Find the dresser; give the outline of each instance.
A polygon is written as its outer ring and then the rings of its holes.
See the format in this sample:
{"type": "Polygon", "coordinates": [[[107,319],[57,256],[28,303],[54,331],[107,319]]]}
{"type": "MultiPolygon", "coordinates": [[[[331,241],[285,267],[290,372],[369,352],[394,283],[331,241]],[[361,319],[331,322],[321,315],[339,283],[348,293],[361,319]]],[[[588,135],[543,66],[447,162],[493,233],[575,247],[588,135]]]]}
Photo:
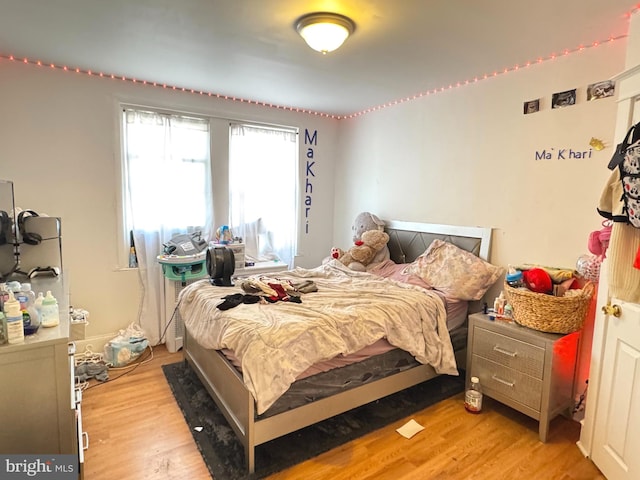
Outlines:
{"type": "Polygon", "coordinates": [[[478,376],[484,394],[539,421],[539,434],[541,442],[546,442],[550,421],[560,413],[570,413],[574,404],[573,389],[579,338],[579,331],[566,335],[540,332],[520,325],[502,320],[490,320],[487,315],[480,313],[470,314],[467,355],[467,384],[471,376],[478,376]]]}
{"type": "Polygon", "coordinates": [[[57,298],[60,312],[59,326],[46,328],[41,326],[36,334],[27,336],[22,344],[0,344],[0,454],[69,454],[79,456],[79,478],[82,474],[86,434],[82,431],[81,392],[75,388],[74,369],[75,345],[69,340],[68,290],[61,275],[54,278],[37,278],[30,281],[33,291],[46,293],[48,289],[57,298]]]}

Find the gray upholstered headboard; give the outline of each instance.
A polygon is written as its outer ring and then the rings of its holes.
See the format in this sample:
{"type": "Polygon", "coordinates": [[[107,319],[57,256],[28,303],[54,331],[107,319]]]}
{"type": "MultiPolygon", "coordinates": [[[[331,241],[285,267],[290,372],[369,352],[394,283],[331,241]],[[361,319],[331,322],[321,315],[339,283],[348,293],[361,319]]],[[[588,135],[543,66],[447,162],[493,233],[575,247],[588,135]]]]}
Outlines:
{"type": "Polygon", "coordinates": [[[388,245],[391,259],[397,263],[410,263],[424,252],[434,239],[440,239],[451,243],[463,249],[471,252],[488,262],[491,239],[491,228],[457,226],[396,221],[385,221],[385,231],[389,234],[390,238],[388,245]]]}

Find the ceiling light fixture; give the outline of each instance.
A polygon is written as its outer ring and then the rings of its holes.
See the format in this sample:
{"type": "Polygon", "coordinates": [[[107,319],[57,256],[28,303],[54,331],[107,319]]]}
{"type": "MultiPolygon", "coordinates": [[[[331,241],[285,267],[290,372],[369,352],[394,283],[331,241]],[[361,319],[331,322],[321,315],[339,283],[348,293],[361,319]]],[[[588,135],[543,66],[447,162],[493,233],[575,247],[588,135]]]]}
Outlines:
{"type": "Polygon", "coordinates": [[[349,18],[340,14],[324,12],[317,12],[305,15],[299,18],[296,22],[295,27],[297,31],[311,48],[323,54],[333,51],[340,47],[344,42],[355,30],[355,23],[349,18]]]}

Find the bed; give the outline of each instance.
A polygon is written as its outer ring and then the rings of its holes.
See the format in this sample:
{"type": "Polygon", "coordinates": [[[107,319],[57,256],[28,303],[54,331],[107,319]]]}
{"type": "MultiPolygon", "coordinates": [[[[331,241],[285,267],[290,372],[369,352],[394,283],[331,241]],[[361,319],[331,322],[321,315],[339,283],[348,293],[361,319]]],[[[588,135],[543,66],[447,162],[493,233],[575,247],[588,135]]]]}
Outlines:
{"type": "MultiPolygon", "coordinates": [[[[366,297],[371,305],[376,306],[378,282],[386,282],[384,291],[400,299],[397,315],[386,315],[380,322],[395,321],[393,317],[404,317],[396,324],[380,326],[377,312],[367,313],[366,340],[342,335],[333,335],[351,347],[348,353],[360,354],[360,342],[387,343],[382,352],[348,362],[339,368],[314,371],[307,358],[291,360],[297,369],[288,370],[290,358],[282,372],[270,370],[272,381],[255,380],[257,366],[246,360],[253,344],[247,340],[254,337],[264,340],[265,325],[247,327],[247,319],[240,314],[258,306],[250,305],[229,309],[226,313],[238,316],[241,321],[234,348],[210,348],[223,334],[215,328],[207,340],[203,340],[203,325],[217,325],[216,321],[206,316],[204,293],[216,296],[217,302],[231,290],[207,285],[207,280],[191,285],[181,292],[179,307],[185,325],[184,358],[197,374],[244,446],[247,469],[252,473],[255,468],[255,447],[266,442],[443,374],[458,375],[458,368],[464,369],[466,354],[466,320],[449,330],[446,312],[449,308],[439,292],[434,293],[393,279],[386,279],[375,273],[346,272],[335,262],[311,270],[297,269],[279,274],[287,281],[297,278],[288,275],[301,275],[318,281],[318,292],[303,294],[299,306],[279,304],[281,320],[286,324],[290,310],[306,308],[304,315],[313,310],[314,301],[332,293],[328,283],[324,284],[321,276],[313,277],[318,269],[322,275],[345,277],[359,288],[374,289],[351,298],[366,297]],[[437,348],[428,346],[426,340],[418,346],[412,345],[411,334],[402,331],[406,324],[425,331],[424,338],[435,341],[437,348]],[[356,369],[363,368],[378,372],[386,362],[391,368],[379,375],[364,375],[356,369]],[[417,309],[417,325],[408,320],[415,315],[408,308],[417,309]],[[268,383],[268,395],[257,388],[264,383],[268,383]],[[436,332],[427,332],[426,324],[433,324],[436,332]],[[321,393],[309,391],[323,384],[321,393]],[[243,353],[241,360],[233,355],[239,352],[243,353]],[[351,380],[366,377],[359,383],[351,380]],[[386,331],[380,339],[379,329],[386,331]],[[346,382],[342,374],[350,376],[346,382]]],[[[426,250],[436,241],[473,254],[483,265],[492,267],[490,285],[503,273],[483,260],[488,260],[491,238],[491,228],[453,226],[393,221],[387,221],[385,229],[391,238],[388,245],[392,263],[410,266],[418,264],[426,250]]],[[[324,332],[321,340],[304,338],[303,348],[323,359],[333,340],[324,332]]],[[[267,372],[280,353],[269,339],[262,344],[263,368],[267,372]]],[[[479,309],[480,303],[464,301],[465,312],[479,309]]],[[[324,311],[319,316],[339,318],[332,310],[324,311]]],[[[334,296],[321,304],[332,306],[337,297],[334,296]]],[[[349,327],[354,321],[336,321],[349,327]]],[[[304,321],[314,326],[315,318],[304,321]]]]}

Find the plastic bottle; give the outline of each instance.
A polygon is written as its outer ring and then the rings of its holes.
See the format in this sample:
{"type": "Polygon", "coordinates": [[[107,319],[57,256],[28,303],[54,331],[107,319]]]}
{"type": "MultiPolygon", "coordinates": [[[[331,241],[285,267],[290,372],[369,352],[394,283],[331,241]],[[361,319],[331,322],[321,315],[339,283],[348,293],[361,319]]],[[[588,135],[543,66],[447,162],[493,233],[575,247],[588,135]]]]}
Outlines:
{"type": "Polygon", "coordinates": [[[7,283],[0,283],[0,310],[4,311],[3,310],[3,306],[5,301],[9,299],[9,293],[8,295],[9,290],[6,284],[7,283]]]}
{"type": "Polygon", "coordinates": [[[498,315],[499,305],[499,297],[497,297],[494,299],[493,310],[494,316],[496,316],[498,315]]]}
{"type": "Polygon", "coordinates": [[[510,321],[514,320],[513,319],[513,309],[512,305],[507,303],[504,308],[504,319],[510,321]]]}
{"type": "Polygon", "coordinates": [[[495,317],[498,318],[502,318],[504,315],[504,308],[506,303],[506,299],[504,296],[504,292],[501,292],[499,296],[494,300],[494,309],[495,317]]]}
{"type": "Polygon", "coordinates": [[[18,296],[20,292],[21,286],[20,282],[16,281],[11,281],[6,284],[6,286],[7,290],[13,293],[15,300],[18,296]]]}
{"type": "Polygon", "coordinates": [[[522,272],[518,270],[514,270],[506,275],[506,281],[509,286],[513,288],[523,288],[524,286],[523,280],[523,276],[522,272]]]}
{"type": "Polygon", "coordinates": [[[8,343],[13,344],[21,343],[24,341],[23,316],[20,308],[20,304],[14,297],[13,292],[9,292],[9,299],[4,304],[4,311],[6,319],[8,343]]]}
{"type": "Polygon", "coordinates": [[[44,299],[43,293],[39,291],[38,295],[35,300],[34,303],[35,308],[38,313],[38,316],[41,322],[42,316],[42,303],[44,299]]]}
{"type": "Polygon", "coordinates": [[[17,299],[20,303],[20,307],[23,315],[23,322],[24,334],[27,335],[34,334],[40,326],[40,321],[39,314],[35,307],[35,294],[31,289],[31,283],[22,283],[17,299]]]}
{"type": "Polygon", "coordinates": [[[226,244],[230,243],[231,237],[231,233],[229,227],[226,225],[222,225],[220,228],[220,236],[219,243],[222,244],[226,244]]]}
{"type": "Polygon", "coordinates": [[[498,312],[501,317],[504,317],[504,313],[506,302],[507,304],[506,298],[504,295],[504,291],[501,291],[499,297],[499,310],[498,312]]]}
{"type": "Polygon", "coordinates": [[[57,301],[50,291],[48,291],[42,302],[41,317],[41,325],[44,327],[54,327],[59,325],[59,309],[57,301]]]}
{"type": "Polygon", "coordinates": [[[465,393],[465,409],[472,413],[480,413],[482,409],[482,401],[483,397],[482,390],[480,385],[479,378],[474,376],[470,378],[471,383],[465,393]]]}

